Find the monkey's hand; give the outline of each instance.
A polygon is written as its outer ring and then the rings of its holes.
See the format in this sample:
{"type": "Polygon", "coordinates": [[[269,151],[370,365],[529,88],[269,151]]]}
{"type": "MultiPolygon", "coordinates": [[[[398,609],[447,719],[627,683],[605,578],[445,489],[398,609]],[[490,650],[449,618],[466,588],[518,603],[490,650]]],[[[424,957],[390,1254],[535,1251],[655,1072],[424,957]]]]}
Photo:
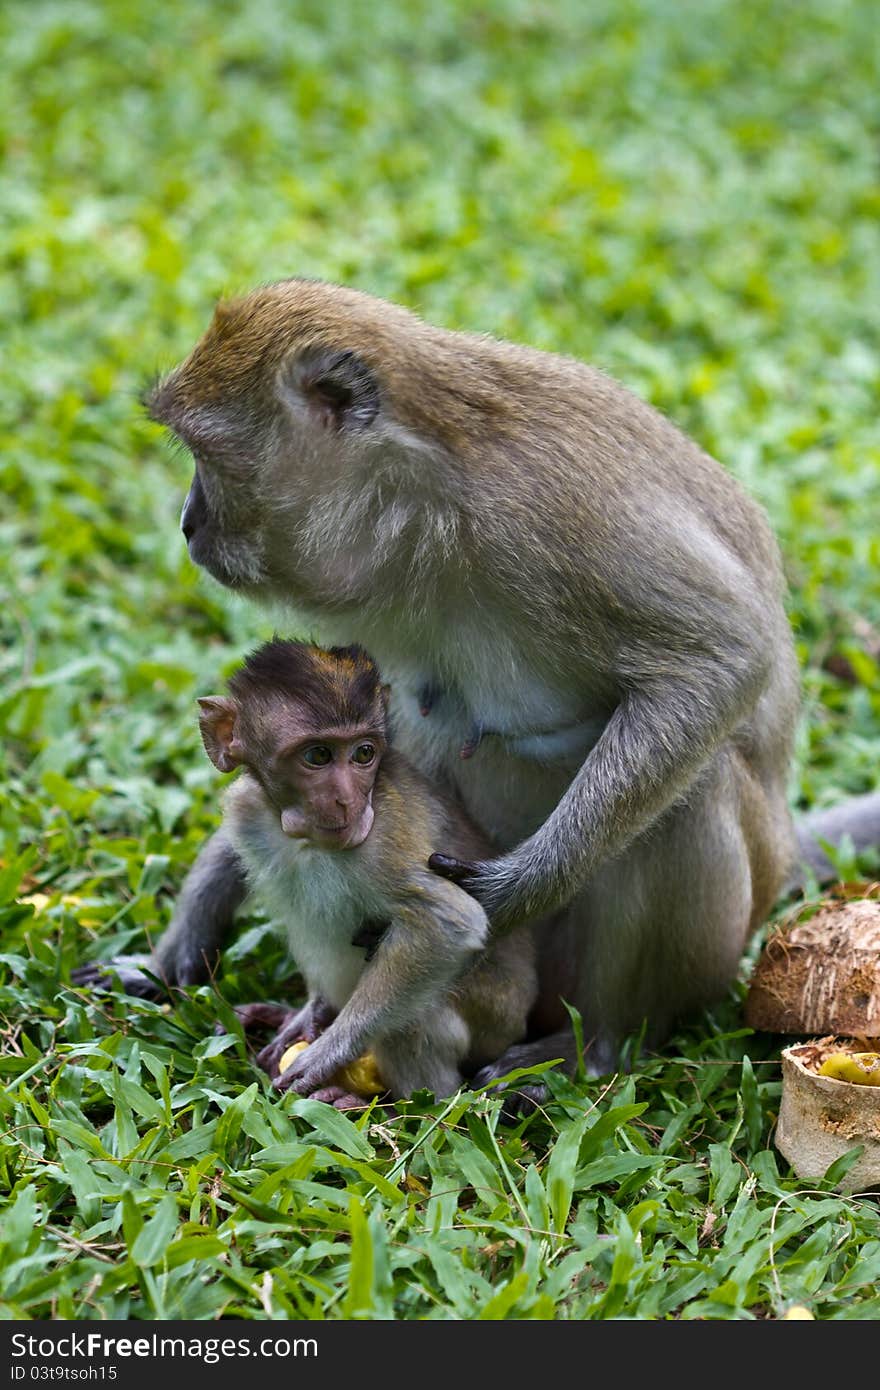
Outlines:
{"type": "MultiPolygon", "coordinates": [[[[430,870],[462,887],[466,892],[471,892],[471,885],[475,885],[481,867],[476,863],[462,860],[440,853],[433,853],[428,860],[428,866],[430,870]]],[[[477,893],[473,891],[472,896],[478,897],[477,893]]]]}
{"type": "Polygon", "coordinates": [[[273,1080],[278,1079],[280,1059],[293,1044],[302,1041],[312,1044],[335,1019],[335,1012],[329,1004],[318,996],[309,1001],[299,1009],[287,1012],[287,1019],[274,1039],[256,1055],[256,1062],[273,1080]]]}
{"type": "Polygon", "coordinates": [[[436,874],[454,883],[482,907],[488,919],[493,937],[497,937],[517,927],[546,909],[542,900],[530,892],[527,874],[520,874],[511,889],[511,870],[515,867],[514,856],[476,862],[466,861],[441,853],[433,853],[428,860],[428,868],[436,874]]]}
{"type": "Polygon", "coordinates": [[[280,1091],[292,1090],[302,1096],[308,1096],[330,1084],[341,1066],[348,1065],[356,1059],[357,1051],[340,1046],[341,1040],[332,1027],[319,1037],[293,1060],[283,1073],[274,1077],[273,1084],[280,1091]]]}
{"type": "Polygon", "coordinates": [[[391,925],[390,919],[366,919],[351,938],[352,944],[364,949],[366,962],[372,961],[384,936],[391,925]]]}
{"type": "Polygon", "coordinates": [[[153,957],[145,955],[117,956],[105,961],[95,961],[76,968],[71,973],[71,980],[78,987],[101,991],[110,990],[116,980],[127,994],[145,998],[158,999],[166,992],[162,980],[158,975],[157,964],[153,957]]]}

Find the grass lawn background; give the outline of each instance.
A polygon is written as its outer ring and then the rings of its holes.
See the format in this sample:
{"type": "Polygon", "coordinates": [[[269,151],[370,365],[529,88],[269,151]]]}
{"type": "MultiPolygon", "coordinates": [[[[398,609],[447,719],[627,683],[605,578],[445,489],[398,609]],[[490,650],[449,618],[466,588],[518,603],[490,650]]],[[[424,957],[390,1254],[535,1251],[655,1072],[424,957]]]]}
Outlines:
{"type": "Polygon", "coordinates": [[[376,1110],[355,1123],[313,1102],[271,1096],[237,1038],[212,1035],[235,1001],[277,996],[295,980],[263,921],[252,916],[214,982],[173,1008],[72,991],[68,972],[83,955],[143,946],[165,923],[183,875],[217,816],[219,780],[199,747],[194,697],[214,690],[268,624],[191,567],[176,525],[189,468],[138,411],[143,380],[180,357],[206,325],[216,296],[295,272],[340,280],[406,303],[442,325],[490,332],[598,363],[659,406],[726,464],[767,508],[783,546],[804,677],[804,721],[791,797],[805,807],[876,785],[880,756],[880,429],[878,84],[875,5],[869,0],[768,5],[756,0],[550,0],[228,3],[137,6],[127,0],[7,0],[0,11],[4,98],[0,106],[0,318],[5,326],[0,392],[0,719],[3,790],[0,800],[0,1111],[0,1310],[6,1317],[740,1318],[777,1316],[794,1301],[829,1319],[880,1317],[880,1217],[876,1204],[798,1185],[771,1147],[779,1090],[778,1043],[742,1029],[741,990],[628,1074],[580,1085],[557,1081],[548,1108],[512,1129],[499,1123],[497,1102],[469,1094],[441,1105],[416,1100],[402,1120],[376,1110]]]}

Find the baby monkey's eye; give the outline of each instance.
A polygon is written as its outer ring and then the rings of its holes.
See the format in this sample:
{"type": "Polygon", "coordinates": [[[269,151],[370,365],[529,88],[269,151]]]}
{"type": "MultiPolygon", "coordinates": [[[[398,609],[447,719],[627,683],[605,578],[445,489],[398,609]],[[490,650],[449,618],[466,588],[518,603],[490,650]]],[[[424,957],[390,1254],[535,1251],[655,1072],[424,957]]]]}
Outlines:
{"type": "Polygon", "coordinates": [[[332,751],[327,745],[316,745],[305,749],[302,755],[304,763],[312,767],[322,767],[327,765],[332,762],[332,751]]]}
{"type": "Polygon", "coordinates": [[[376,754],[376,748],[370,743],[363,743],[356,748],[352,756],[352,760],[357,764],[363,766],[368,766],[374,761],[376,754]]]}

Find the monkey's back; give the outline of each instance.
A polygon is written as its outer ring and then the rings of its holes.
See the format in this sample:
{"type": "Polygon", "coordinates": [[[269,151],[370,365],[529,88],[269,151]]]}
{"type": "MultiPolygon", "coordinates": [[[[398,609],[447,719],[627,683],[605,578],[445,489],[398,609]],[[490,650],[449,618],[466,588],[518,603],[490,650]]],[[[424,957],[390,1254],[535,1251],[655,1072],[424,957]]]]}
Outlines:
{"type": "Polygon", "coordinates": [[[763,512],[730,474],[650,403],[596,367],[567,356],[479,334],[452,330],[426,323],[406,308],[345,286],[294,277],[219,305],[212,325],[174,377],[197,392],[200,380],[209,377],[219,394],[239,395],[262,387],[268,364],[281,362],[288,351],[315,343],[358,355],[382,383],[383,396],[395,419],[415,436],[439,444],[468,467],[474,484],[491,492],[494,478],[501,487],[500,501],[516,507],[524,487],[539,511],[550,501],[565,532],[565,501],[613,524],[615,512],[630,499],[632,487],[673,489],[681,506],[703,516],[745,561],[778,573],[778,550],[763,512]]]}

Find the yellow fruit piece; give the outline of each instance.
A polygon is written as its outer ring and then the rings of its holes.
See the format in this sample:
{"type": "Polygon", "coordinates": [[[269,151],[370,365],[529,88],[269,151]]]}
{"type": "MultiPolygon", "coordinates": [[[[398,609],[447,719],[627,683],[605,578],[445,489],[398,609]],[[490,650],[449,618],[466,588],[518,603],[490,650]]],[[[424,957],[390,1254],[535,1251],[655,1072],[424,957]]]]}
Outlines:
{"type": "Polygon", "coordinates": [[[279,1063],[279,1071],[282,1073],[287,1070],[297,1056],[309,1046],[308,1042],[303,1040],[295,1043],[282,1054],[279,1063]]]}
{"type": "Polygon", "coordinates": [[[406,1189],[411,1192],[425,1197],[429,1196],[429,1190],[422,1181],[411,1174],[406,1174],[403,1180],[403,1184],[406,1189]]]}
{"type": "MultiPolygon", "coordinates": [[[[366,1053],[348,1066],[340,1068],[333,1078],[333,1084],[337,1085],[353,1094],[368,1098],[382,1094],[387,1088],[379,1073],[375,1058],[372,1053],[366,1053]]],[[[298,1055],[310,1045],[305,1040],[292,1045],[282,1056],[279,1063],[279,1071],[284,1073],[298,1055]]]]}
{"type": "Polygon", "coordinates": [[[382,1094],[387,1088],[379,1073],[377,1063],[372,1053],[368,1052],[346,1067],[340,1068],[334,1079],[336,1083],[353,1093],[367,1098],[382,1094]]]}
{"type": "Polygon", "coordinates": [[[829,1056],[819,1069],[819,1075],[842,1081],[861,1085],[880,1086],[880,1054],[874,1052],[862,1053],[837,1052],[829,1056]]]}
{"type": "Polygon", "coordinates": [[[815,1320],[814,1316],[809,1309],[801,1305],[791,1305],[783,1315],[783,1320],[815,1320]]]}

